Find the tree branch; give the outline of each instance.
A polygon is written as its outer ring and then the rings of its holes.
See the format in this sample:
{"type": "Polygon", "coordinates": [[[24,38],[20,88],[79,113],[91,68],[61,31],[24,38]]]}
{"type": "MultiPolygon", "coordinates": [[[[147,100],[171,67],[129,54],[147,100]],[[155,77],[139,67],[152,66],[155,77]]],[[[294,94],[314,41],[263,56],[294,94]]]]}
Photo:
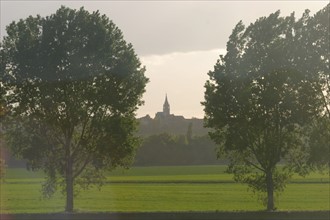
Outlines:
{"type": "Polygon", "coordinates": [[[73,176],[74,179],[80,175],[86,167],[91,161],[91,157],[89,156],[88,156],[81,167],[77,171],[73,176]]]}
{"type": "Polygon", "coordinates": [[[263,172],[266,172],[264,169],[258,166],[250,161],[246,159],[245,158],[244,162],[250,165],[263,172]]]}
{"type": "Polygon", "coordinates": [[[83,125],[83,127],[81,132],[80,137],[77,144],[76,145],[73,150],[72,155],[74,157],[75,157],[77,152],[78,152],[79,146],[81,145],[81,141],[82,141],[84,134],[85,136],[86,127],[88,123],[89,119],[91,115],[92,114],[89,114],[86,119],[83,125]]]}

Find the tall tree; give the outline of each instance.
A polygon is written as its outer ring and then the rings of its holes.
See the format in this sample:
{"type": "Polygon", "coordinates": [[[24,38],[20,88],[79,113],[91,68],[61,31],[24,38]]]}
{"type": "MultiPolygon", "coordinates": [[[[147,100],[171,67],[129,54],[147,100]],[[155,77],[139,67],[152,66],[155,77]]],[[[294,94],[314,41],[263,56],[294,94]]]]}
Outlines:
{"type": "Polygon", "coordinates": [[[192,122],[190,122],[187,129],[186,138],[186,139],[189,144],[192,140],[192,129],[193,125],[192,122]]]}
{"type": "Polygon", "coordinates": [[[28,166],[33,169],[43,169],[47,176],[47,180],[43,187],[45,195],[50,195],[61,185],[66,195],[66,204],[65,211],[73,212],[75,186],[87,187],[92,183],[101,183],[104,178],[104,171],[120,166],[127,167],[131,164],[136,147],[139,141],[134,135],[136,127],[135,112],[142,103],[141,98],[148,80],[144,75],[145,71],[133,49],[132,45],[125,42],[122,33],[115,24],[104,15],[100,15],[98,11],[90,13],[82,8],[78,10],[73,10],[62,6],[56,13],[44,18],[37,16],[11,23],[7,28],[7,36],[2,40],[4,57],[1,61],[1,65],[5,67],[1,74],[2,82],[6,89],[6,101],[11,108],[11,117],[10,126],[7,131],[9,138],[8,142],[14,153],[28,160],[28,166]]]}
{"type": "Polygon", "coordinates": [[[318,12],[311,18],[307,9],[303,17],[297,22],[295,30],[298,34],[296,36],[296,43],[295,47],[296,51],[295,62],[300,70],[307,72],[310,78],[313,78],[314,84],[314,88],[317,92],[319,101],[318,105],[320,110],[317,118],[313,120],[310,126],[310,152],[308,160],[309,164],[319,168],[323,166],[329,167],[330,163],[329,155],[323,153],[330,151],[330,145],[328,140],[330,139],[330,70],[329,59],[330,31],[330,24],[329,20],[330,8],[330,3],[327,6],[318,12]]]}
{"type": "MultiPolygon", "coordinates": [[[[220,146],[218,152],[220,156],[225,155],[230,159],[229,172],[233,173],[236,181],[248,184],[254,191],[263,193],[265,197],[264,201],[267,206],[267,210],[275,210],[274,193],[283,190],[286,182],[294,171],[300,171],[305,167],[300,163],[299,158],[305,158],[307,147],[303,127],[320,113],[318,93],[315,87],[318,77],[311,77],[310,72],[300,67],[297,58],[296,47],[300,46],[297,39],[301,37],[303,30],[295,20],[294,13],[287,17],[280,17],[280,12],[278,11],[266,17],[262,17],[246,28],[240,21],[234,29],[227,44],[227,52],[225,56],[221,56],[213,70],[209,72],[210,79],[205,83],[205,99],[204,104],[206,126],[212,128],[211,138],[220,146]],[[277,166],[280,161],[287,161],[287,169],[279,169],[277,166]]],[[[310,65],[317,66],[321,64],[312,62],[311,61],[310,65]]],[[[320,33],[322,37],[328,33],[320,33]]],[[[309,44],[312,42],[303,42],[309,44]]]]}

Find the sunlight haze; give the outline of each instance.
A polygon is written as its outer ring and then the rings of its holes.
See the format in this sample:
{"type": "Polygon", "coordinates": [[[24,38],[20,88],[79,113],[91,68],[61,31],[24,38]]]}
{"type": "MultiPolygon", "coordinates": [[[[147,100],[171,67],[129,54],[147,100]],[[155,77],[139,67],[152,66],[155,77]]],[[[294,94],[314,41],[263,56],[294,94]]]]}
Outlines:
{"type": "Polygon", "coordinates": [[[145,104],[137,112],[137,116],[141,117],[147,114],[154,118],[156,112],[161,111],[165,96],[167,94],[171,109],[171,114],[182,115],[187,118],[195,117],[203,118],[203,108],[200,103],[204,97],[204,83],[208,79],[207,72],[212,69],[220,54],[225,54],[227,40],[234,27],[241,19],[246,26],[262,16],[266,16],[280,9],[282,16],[286,16],[295,11],[296,18],[300,18],[305,9],[309,9],[312,15],[327,5],[328,1],[5,1],[1,0],[1,38],[6,35],[5,28],[10,22],[36,15],[47,16],[53,13],[62,5],[76,9],[83,7],[91,12],[97,10],[102,14],[106,14],[123,32],[126,41],[132,43],[142,63],[147,68],[146,75],[150,80],[144,97],[145,104]]]}

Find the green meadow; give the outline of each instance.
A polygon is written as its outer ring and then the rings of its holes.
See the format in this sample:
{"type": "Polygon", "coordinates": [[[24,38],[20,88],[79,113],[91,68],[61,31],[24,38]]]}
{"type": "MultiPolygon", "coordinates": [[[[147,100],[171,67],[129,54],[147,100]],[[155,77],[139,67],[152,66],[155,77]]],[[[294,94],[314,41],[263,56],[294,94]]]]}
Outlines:
{"type": "MultiPolygon", "coordinates": [[[[108,174],[107,182],[101,189],[95,188],[80,192],[77,196],[75,202],[75,209],[80,212],[150,212],[191,211],[254,211],[263,210],[264,208],[254,195],[248,190],[246,185],[234,183],[230,174],[225,173],[225,166],[174,166],[172,167],[135,167],[128,170],[117,170],[108,174]]],[[[65,198],[59,191],[50,199],[44,199],[41,195],[41,184],[44,180],[42,172],[30,172],[23,169],[8,169],[5,182],[1,183],[0,213],[39,213],[60,212],[64,210],[65,198]]],[[[305,177],[294,176],[292,180],[283,193],[277,198],[276,203],[279,210],[329,210],[330,202],[329,174],[313,173],[305,177]]]]}

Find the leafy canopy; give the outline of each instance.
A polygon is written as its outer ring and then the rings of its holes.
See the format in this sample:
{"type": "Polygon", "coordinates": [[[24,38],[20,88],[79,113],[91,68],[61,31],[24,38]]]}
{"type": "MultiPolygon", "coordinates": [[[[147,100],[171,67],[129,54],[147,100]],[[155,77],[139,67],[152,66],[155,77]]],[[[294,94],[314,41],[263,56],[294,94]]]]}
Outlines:
{"type": "Polygon", "coordinates": [[[82,186],[97,182],[103,178],[102,170],[121,166],[128,167],[132,161],[136,147],[140,142],[134,135],[136,126],[135,117],[135,112],[142,103],[141,98],[148,80],[144,75],[145,70],[134,51],[132,45],[127,43],[123,38],[123,34],[115,24],[104,15],[100,15],[98,11],[90,13],[82,8],[78,10],[73,10],[62,6],[56,13],[44,18],[39,16],[26,18],[16,22],[12,22],[7,28],[7,36],[3,38],[1,54],[5,55],[1,58],[1,79],[6,92],[6,102],[11,114],[11,119],[8,123],[8,131],[9,143],[14,153],[28,160],[29,167],[33,169],[43,169],[49,177],[44,189],[48,192],[52,193],[58,185],[63,185],[67,190],[69,180],[82,186]]]}
{"type": "MultiPolygon", "coordinates": [[[[235,27],[227,44],[227,53],[218,60],[213,71],[208,72],[210,79],[206,82],[205,100],[202,104],[204,105],[206,126],[212,128],[211,137],[219,146],[218,156],[224,155],[230,159],[229,172],[234,173],[236,181],[246,183],[255,191],[266,193],[265,202],[269,211],[275,209],[274,202],[274,192],[283,190],[286,182],[294,171],[306,172],[306,152],[310,151],[307,144],[308,140],[304,126],[319,116],[324,109],[324,105],[321,104],[319,83],[325,73],[319,70],[326,62],[323,55],[319,56],[314,53],[315,48],[319,48],[320,39],[326,39],[327,32],[319,31],[317,37],[309,39],[310,30],[307,25],[301,22],[325,22],[307,16],[308,10],[298,22],[293,15],[286,17],[280,17],[280,12],[278,11],[267,17],[263,17],[246,27],[240,21],[235,27]],[[282,161],[286,161],[288,169],[279,169],[276,165],[282,161]],[[307,59],[311,67],[305,69],[303,64],[307,59]],[[318,62],[313,61],[318,58],[318,62]]],[[[322,48],[326,46],[322,40],[322,48]]]]}

